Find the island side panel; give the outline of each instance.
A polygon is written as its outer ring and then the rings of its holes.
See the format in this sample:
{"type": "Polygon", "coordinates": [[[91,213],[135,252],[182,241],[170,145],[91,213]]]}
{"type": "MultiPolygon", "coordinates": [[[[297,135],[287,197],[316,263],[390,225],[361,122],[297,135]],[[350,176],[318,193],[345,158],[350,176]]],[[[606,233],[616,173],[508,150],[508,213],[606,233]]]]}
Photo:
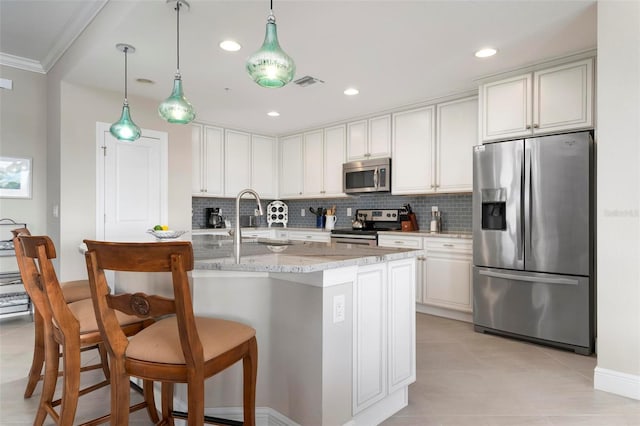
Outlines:
{"type": "MultiPolygon", "coordinates": [[[[249,324],[256,329],[259,355],[256,406],[272,409],[301,425],[313,424],[322,426],[322,362],[323,290],[321,285],[312,286],[274,278],[267,274],[234,272],[194,271],[193,277],[194,310],[197,315],[219,317],[236,320],[249,324]]],[[[205,405],[208,413],[216,414],[225,413],[224,407],[242,407],[242,370],[239,364],[207,381],[205,393],[205,405]]]]}

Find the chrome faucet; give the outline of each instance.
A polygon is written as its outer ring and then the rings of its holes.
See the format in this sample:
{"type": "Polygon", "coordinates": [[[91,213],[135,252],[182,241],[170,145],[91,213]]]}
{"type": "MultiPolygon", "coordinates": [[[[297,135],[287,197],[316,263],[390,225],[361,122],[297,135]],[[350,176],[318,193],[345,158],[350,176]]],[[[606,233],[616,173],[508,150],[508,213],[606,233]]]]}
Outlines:
{"type": "Polygon", "coordinates": [[[264,215],[263,211],[260,198],[258,194],[255,190],[247,188],[240,191],[236,197],[235,222],[234,244],[235,254],[235,259],[237,264],[240,259],[241,236],[240,225],[240,200],[244,194],[248,193],[253,195],[255,197],[260,216],[264,215]]]}

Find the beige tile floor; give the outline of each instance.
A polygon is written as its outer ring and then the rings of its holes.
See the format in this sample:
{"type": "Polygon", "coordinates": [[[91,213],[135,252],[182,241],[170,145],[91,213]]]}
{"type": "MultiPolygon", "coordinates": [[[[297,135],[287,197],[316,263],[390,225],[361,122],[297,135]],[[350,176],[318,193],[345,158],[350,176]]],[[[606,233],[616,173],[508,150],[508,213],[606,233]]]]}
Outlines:
{"type": "MultiPolygon", "coordinates": [[[[525,425],[532,426],[577,425],[600,426],[640,426],[640,402],[593,389],[593,370],[596,365],[596,357],[586,357],[568,352],[499,337],[474,333],[471,324],[418,314],[417,319],[417,381],[410,388],[408,406],[383,424],[387,426],[429,426],[433,425],[460,426],[508,426],[525,425]]],[[[0,425],[27,425],[32,423],[40,392],[39,385],[31,399],[23,399],[25,379],[31,359],[33,325],[26,316],[0,320],[0,425]]],[[[108,412],[109,396],[107,388],[81,398],[77,417],[78,423],[108,412]]],[[[132,414],[131,425],[151,425],[145,411],[132,414]]],[[[97,371],[82,376],[88,382],[95,379],[97,371]]],[[[95,355],[91,354],[83,362],[92,362],[95,355]]],[[[46,425],[53,424],[48,418],[46,425]]]]}

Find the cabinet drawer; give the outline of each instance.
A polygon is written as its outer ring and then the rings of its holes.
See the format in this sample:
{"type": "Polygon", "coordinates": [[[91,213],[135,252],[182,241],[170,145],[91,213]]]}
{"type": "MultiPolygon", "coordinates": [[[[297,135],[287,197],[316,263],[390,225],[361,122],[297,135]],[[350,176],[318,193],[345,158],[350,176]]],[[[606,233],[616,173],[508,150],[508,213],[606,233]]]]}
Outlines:
{"type": "Polygon", "coordinates": [[[330,242],[330,234],[323,232],[309,232],[293,231],[289,231],[289,239],[292,240],[302,241],[325,242],[330,242]]]}
{"type": "Polygon", "coordinates": [[[425,238],[424,244],[424,248],[429,251],[448,251],[458,253],[467,253],[470,255],[472,251],[472,240],[468,239],[446,238],[428,237],[430,238],[425,238]]]}
{"type": "Polygon", "coordinates": [[[389,247],[405,248],[422,249],[423,247],[422,238],[418,237],[403,236],[397,235],[385,235],[383,234],[378,236],[378,246],[389,247]]]}

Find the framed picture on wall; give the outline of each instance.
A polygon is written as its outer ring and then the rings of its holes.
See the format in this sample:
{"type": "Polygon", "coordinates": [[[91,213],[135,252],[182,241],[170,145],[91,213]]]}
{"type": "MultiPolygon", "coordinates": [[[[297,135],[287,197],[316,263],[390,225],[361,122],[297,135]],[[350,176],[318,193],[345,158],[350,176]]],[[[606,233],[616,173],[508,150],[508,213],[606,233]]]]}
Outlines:
{"type": "Polygon", "coordinates": [[[0,157],[0,198],[32,198],[32,177],[31,158],[0,157]]]}

